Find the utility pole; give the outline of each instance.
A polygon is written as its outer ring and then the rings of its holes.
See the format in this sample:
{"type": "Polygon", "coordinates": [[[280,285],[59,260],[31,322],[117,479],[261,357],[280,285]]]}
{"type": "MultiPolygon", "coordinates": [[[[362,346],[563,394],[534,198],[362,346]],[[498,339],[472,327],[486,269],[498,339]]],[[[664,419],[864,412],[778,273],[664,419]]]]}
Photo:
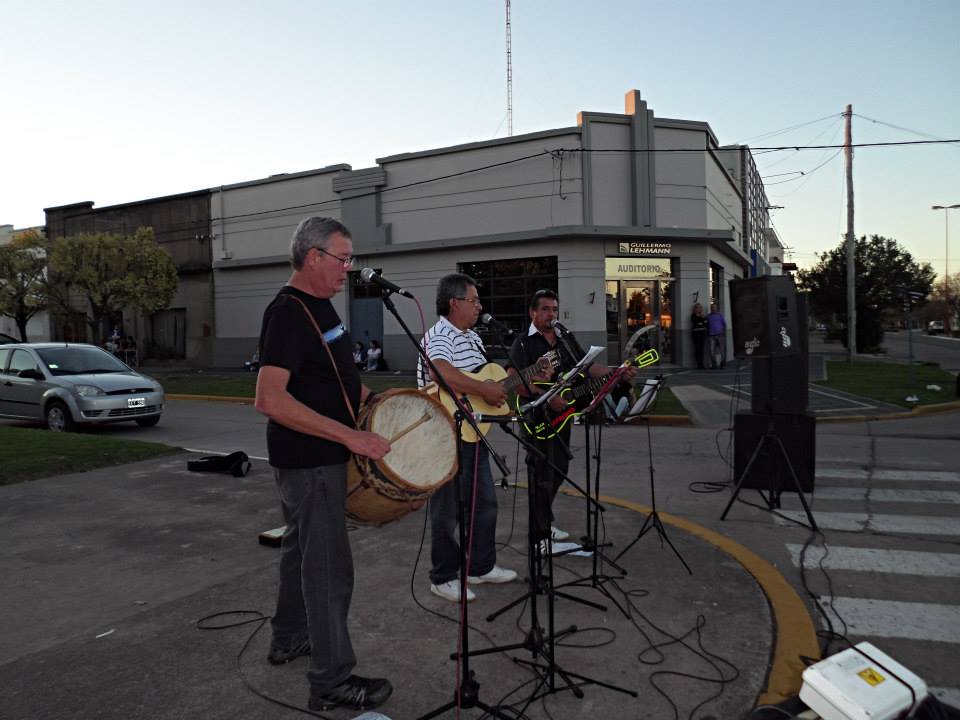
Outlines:
{"type": "Polygon", "coordinates": [[[848,104],[844,114],[846,118],[845,127],[845,155],[847,198],[847,222],[846,247],[847,271],[846,275],[847,287],[847,331],[848,361],[852,362],[856,353],[856,346],[855,265],[854,202],[853,177],[852,116],[852,105],[848,104]]]}
{"type": "Polygon", "coordinates": [[[506,52],[507,74],[507,108],[508,130],[508,137],[512,137],[513,133],[513,114],[512,91],[512,51],[511,28],[511,0],[505,0],[506,22],[506,52]]]}

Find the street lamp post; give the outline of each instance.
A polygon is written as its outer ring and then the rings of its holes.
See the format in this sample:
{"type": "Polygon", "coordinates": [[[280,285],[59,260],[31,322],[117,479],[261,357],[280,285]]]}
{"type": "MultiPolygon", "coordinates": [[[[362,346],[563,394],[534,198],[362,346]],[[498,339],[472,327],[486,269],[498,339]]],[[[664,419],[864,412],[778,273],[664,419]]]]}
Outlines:
{"type": "Polygon", "coordinates": [[[937,205],[930,206],[932,210],[940,210],[944,211],[945,225],[945,253],[944,286],[945,316],[944,333],[952,338],[952,310],[950,302],[949,269],[949,211],[953,209],[960,209],[960,204],[954,204],[949,206],[937,205]]]}

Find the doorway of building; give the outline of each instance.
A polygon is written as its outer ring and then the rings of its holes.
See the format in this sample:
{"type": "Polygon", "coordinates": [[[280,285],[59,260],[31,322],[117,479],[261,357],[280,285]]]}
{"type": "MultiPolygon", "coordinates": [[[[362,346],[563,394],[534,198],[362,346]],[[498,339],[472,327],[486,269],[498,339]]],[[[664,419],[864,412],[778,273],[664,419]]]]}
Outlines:
{"type": "Polygon", "coordinates": [[[640,337],[631,352],[632,356],[647,348],[655,348],[661,356],[661,362],[674,362],[673,319],[673,282],[668,280],[633,281],[629,280],[612,280],[605,283],[606,289],[608,360],[611,364],[623,360],[627,345],[635,332],[648,325],[656,326],[640,337]]]}
{"type": "MultiPolygon", "coordinates": [[[[372,283],[364,282],[359,272],[351,272],[350,277],[349,327],[353,342],[360,342],[363,348],[364,356],[369,349],[372,339],[383,345],[383,315],[384,311],[380,288],[372,283]]],[[[385,347],[383,358],[387,359],[387,351],[385,347]]]]}

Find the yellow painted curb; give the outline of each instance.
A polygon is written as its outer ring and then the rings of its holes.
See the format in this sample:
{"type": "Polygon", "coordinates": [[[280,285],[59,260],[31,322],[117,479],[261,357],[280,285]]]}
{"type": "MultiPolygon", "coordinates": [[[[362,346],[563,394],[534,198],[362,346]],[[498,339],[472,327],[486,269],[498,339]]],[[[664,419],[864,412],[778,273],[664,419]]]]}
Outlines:
{"type": "MultiPolygon", "coordinates": [[[[775,704],[798,694],[802,683],[802,673],[806,666],[800,659],[801,655],[813,658],[821,657],[815,627],[804,603],[784,577],[769,563],[747,548],[728,537],[695,523],[667,513],[659,512],[662,521],[709,542],[738,561],[756,580],[767,598],[774,621],[775,632],[773,653],[765,687],[759,695],[757,704],[775,704]]],[[[645,514],[652,510],[649,506],[601,494],[600,502],[645,514]]],[[[579,494],[563,487],[562,492],[572,495],[579,494]]]]}
{"type": "Polygon", "coordinates": [[[832,417],[817,417],[817,423],[856,422],[907,419],[927,415],[945,413],[960,410],[960,401],[950,401],[950,402],[919,406],[902,412],[883,415],[859,415],[832,417]]]}
{"type": "Polygon", "coordinates": [[[222,396],[208,395],[172,394],[165,394],[165,399],[185,400],[208,401],[228,402],[246,404],[253,404],[256,398],[250,397],[222,396]]]}

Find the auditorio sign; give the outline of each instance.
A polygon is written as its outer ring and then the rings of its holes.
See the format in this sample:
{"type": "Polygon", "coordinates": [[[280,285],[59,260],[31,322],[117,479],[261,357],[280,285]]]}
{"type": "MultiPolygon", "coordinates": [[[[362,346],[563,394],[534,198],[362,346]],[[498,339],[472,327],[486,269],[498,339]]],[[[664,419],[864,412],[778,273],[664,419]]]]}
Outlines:
{"type": "Polygon", "coordinates": [[[619,258],[606,258],[605,274],[606,279],[641,280],[652,280],[672,277],[671,259],[661,258],[644,258],[623,257],[619,258]]]}

